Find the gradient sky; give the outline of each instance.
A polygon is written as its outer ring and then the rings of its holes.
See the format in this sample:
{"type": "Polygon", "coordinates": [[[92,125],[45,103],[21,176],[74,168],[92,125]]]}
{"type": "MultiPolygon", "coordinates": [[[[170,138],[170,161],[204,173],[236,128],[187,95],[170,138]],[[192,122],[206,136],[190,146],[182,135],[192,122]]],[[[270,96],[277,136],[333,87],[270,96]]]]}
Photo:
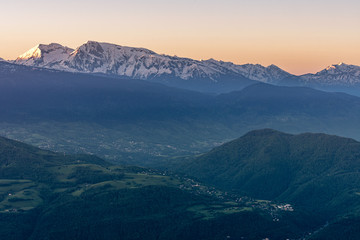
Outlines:
{"type": "Polygon", "coordinates": [[[257,63],[264,65],[274,64],[294,74],[300,74],[319,71],[329,65],[344,62],[350,64],[360,65],[360,0],[354,0],[304,0],[298,1],[282,0],[154,0],[54,0],[1,0],[0,13],[0,58],[13,59],[37,44],[55,42],[74,48],[90,40],[114,43],[125,46],[144,47],[159,53],[199,59],[213,58],[218,60],[231,61],[238,64],[257,63]]]}

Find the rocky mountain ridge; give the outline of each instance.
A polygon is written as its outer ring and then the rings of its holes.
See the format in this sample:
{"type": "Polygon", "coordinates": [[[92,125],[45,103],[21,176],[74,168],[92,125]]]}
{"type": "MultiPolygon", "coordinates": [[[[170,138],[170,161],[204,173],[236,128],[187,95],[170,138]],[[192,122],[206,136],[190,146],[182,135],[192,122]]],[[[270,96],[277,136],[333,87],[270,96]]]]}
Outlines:
{"type": "Polygon", "coordinates": [[[331,65],[317,73],[298,76],[289,73],[274,65],[265,67],[258,64],[250,64],[238,65],[231,62],[218,61],[213,59],[205,60],[199,60],[159,54],[144,48],[127,47],[114,44],[89,41],[75,49],[69,48],[56,43],[52,43],[48,45],[40,44],[18,57],[13,63],[30,66],[60,70],[64,71],[97,74],[103,74],[120,77],[158,82],[171,86],[207,92],[226,92],[234,90],[240,90],[254,83],[259,82],[288,86],[304,86],[313,87],[325,90],[335,90],[339,87],[353,88],[360,85],[360,66],[350,65],[342,63],[331,65]]]}

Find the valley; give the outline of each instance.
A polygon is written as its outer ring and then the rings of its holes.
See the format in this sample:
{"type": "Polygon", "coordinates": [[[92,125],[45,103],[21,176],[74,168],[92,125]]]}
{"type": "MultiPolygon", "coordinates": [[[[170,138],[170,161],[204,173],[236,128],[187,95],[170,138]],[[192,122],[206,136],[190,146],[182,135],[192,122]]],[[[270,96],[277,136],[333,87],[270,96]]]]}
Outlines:
{"type": "Polygon", "coordinates": [[[216,238],[229,235],[246,239],[253,239],[253,235],[259,236],[265,234],[269,236],[300,236],[305,229],[311,229],[312,225],[305,225],[299,229],[294,228],[298,214],[292,215],[293,209],[284,204],[280,205],[267,201],[261,201],[221,191],[203,184],[192,179],[159,171],[137,167],[112,165],[95,157],[63,155],[41,150],[27,145],[2,138],[0,145],[0,177],[0,221],[3,227],[0,231],[0,237],[8,239],[67,239],[71,238],[82,239],[103,239],[119,237],[126,239],[152,239],[157,236],[163,239],[184,239],[205,239],[214,233],[216,238]],[[232,220],[245,226],[233,229],[232,220]],[[248,223],[249,218],[256,218],[256,224],[248,223]],[[193,227],[200,224],[205,232],[193,227]],[[281,234],[275,229],[283,229],[281,234]],[[16,154],[10,152],[16,148],[16,154]],[[88,228],[89,223],[93,228],[88,228]]]}

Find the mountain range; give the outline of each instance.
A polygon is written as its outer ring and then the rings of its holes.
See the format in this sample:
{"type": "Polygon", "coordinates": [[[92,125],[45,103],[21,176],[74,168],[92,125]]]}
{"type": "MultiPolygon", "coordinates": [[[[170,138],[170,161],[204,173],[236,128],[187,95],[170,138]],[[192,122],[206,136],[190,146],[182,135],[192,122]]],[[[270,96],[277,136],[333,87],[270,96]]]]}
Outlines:
{"type": "Polygon", "coordinates": [[[291,74],[274,65],[266,67],[256,64],[249,64],[239,65],[229,62],[218,61],[213,59],[205,60],[197,60],[159,54],[147,49],[120,46],[114,44],[89,41],[74,50],[56,43],[52,43],[48,45],[40,44],[21,55],[12,62],[19,64],[36,67],[47,68],[65,71],[98,74],[105,74],[125,78],[139,79],[162,83],[171,86],[200,91],[220,93],[235,90],[239,90],[256,82],[260,82],[288,86],[304,86],[333,91],[344,91],[357,95],[360,82],[360,67],[342,63],[330,66],[315,74],[308,74],[297,76],[291,74]]]}
{"type": "Polygon", "coordinates": [[[96,154],[112,161],[126,163],[147,165],[155,163],[154,158],[161,159],[182,155],[195,154],[206,151],[224,142],[235,138],[250,130],[262,128],[272,128],[293,133],[304,132],[323,132],[360,139],[360,131],[357,126],[360,120],[360,98],[342,93],[334,93],[324,92],[304,87],[294,87],[278,86],[262,83],[254,84],[239,91],[217,95],[208,94],[171,87],[156,83],[133,79],[118,79],[109,76],[67,72],[49,69],[31,67],[4,62],[0,62],[0,134],[51,150],[66,152],[89,153],[96,154]]]}

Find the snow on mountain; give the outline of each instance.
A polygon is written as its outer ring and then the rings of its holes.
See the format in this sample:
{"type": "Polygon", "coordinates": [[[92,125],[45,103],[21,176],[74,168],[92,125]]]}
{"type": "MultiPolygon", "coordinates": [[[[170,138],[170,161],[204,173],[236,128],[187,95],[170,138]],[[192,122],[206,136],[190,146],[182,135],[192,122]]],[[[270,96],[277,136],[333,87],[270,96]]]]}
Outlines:
{"type": "Polygon", "coordinates": [[[211,60],[202,61],[211,66],[217,68],[221,67],[222,68],[234,72],[252,80],[264,82],[269,83],[276,83],[283,79],[293,76],[291,74],[285,71],[274,65],[271,65],[267,67],[257,64],[251,64],[237,65],[231,62],[215,61],[217,60],[209,59],[211,60]]]}
{"type": "Polygon", "coordinates": [[[40,67],[53,68],[58,68],[57,65],[62,61],[68,58],[70,53],[74,51],[73,49],[66,47],[56,43],[52,43],[48,45],[40,44],[21,55],[14,61],[15,63],[30,66],[40,67]]]}
{"type": "Polygon", "coordinates": [[[156,54],[156,53],[150,50],[142,48],[134,48],[105,43],[101,43],[89,41],[70,54],[69,58],[63,61],[64,65],[69,68],[81,72],[99,73],[110,74],[142,79],[149,79],[165,75],[169,75],[186,80],[191,78],[208,77],[214,76],[221,73],[215,69],[210,69],[199,62],[195,60],[156,54]]]}
{"type": "Polygon", "coordinates": [[[307,84],[313,84],[326,85],[331,86],[329,85],[351,86],[360,84],[360,66],[350,65],[342,63],[337,64],[329,66],[323,70],[315,74],[308,74],[300,76],[301,80],[307,84]]]}
{"type": "Polygon", "coordinates": [[[17,58],[15,63],[24,65],[87,73],[99,73],[123,76],[147,80],[157,78],[171,77],[184,80],[195,79],[209,79],[214,82],[220,81],[222,77],[226,76],[234,78],[239,77],[259,81],[271,83],[292,75],[273,65],[266,67],[251,64],[237,65],[230,62],[217,61],[212,59],[203,61],[158,54],[148,49],[127,47],[106,43],[101,43],[93,41],[89,41],[74,50],[54,43],[47,45],[40,44],[17,58]]]}
{"type": "Polygon", "coordinates": [[[291,83],[287,80],[293,81],[291,85],[303,85],[307,86],[320,85],[328,86],[333,85],[351,86],[356,84],[360,84],[360,66],[348,65],[343,63],[330,66],[323,70],[315,74],[308,74],[297,77],[285,71],[274,65],[266,67],[258,64],[249,64],[239,65],[229,62],[218,61],[213,59],[197,61],[192,59],[158,54],[150,50],[142,48],[125,47],[113,44],[90,41],[75,49],[68,48],[56,43],[52,43],[48,45],[41,44],[31,49],[17,58],[14,62],[18,64],[75,72],[90,73],[98,73],[114,75],[147,80],[156,80],[161,79],[166,82],[169,79],[188,80],[195,79],[199,80],[204,79],[211,82],[218,82],[224,79],[246,79],[281,85],[291,83]]]}

